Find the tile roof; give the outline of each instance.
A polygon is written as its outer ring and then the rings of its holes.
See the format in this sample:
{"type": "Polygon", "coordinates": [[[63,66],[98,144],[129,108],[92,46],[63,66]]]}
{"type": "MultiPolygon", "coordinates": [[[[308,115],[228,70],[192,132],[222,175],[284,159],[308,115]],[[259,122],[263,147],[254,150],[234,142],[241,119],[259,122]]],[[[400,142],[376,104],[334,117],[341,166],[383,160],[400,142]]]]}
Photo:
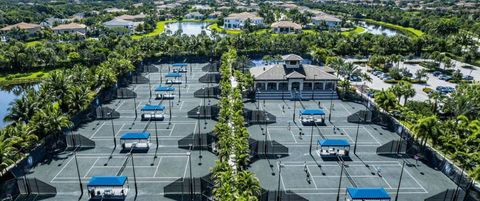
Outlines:
{"type": "Polygon", "coordinates": [[[321,15],[318,15],[312,18],[313,20],[317,20],[328,21],[341,22],[341,19],[337,18],[336,16],[325,14],[321,15]]]}
{"type": "Polygon", "coordinates": [[[17,28],[23,30],[25,30],[38,28],[42,27],[40,25],[36,24],[22,22],[20,23],[19,23],[12,25],[7,26],[0,29],[0,31],[9,31],[13,29],[13,28],[17,28]]]}
{"type": "Polygon", "coordinates": [[[70,23],[68,24],[62,24],[52,28],[52,30],[57,30],[74,29],[85,29],[86,27],[86,25],[82,24],[74,23],[70,23]]]}
{"type": "Polygon", "coordinates": [[[146,15],[142,13],[135,15],[122,15],[114,18],[117,18],[115,19],[129,20],[133,20],[142,19],[146,18],[146,15]]]}
{"type": "Polygon", "coordinates": [[[289,55],[284,55],[282,56],[282,60],[287,61],[301,61],[304,59],[298,55],[294,54],[287,54],[289,55]]]}
{"type": "Polygon", "coordinates": [[[273,28],[284,27],[290,27],[294,29],[302,29],[302,26],[299,24],[295,23],[291,21],[280,21],[272,23],[271,27],[273,28]]]}
{"type": "Polygon", "coordinates": [[[233,13],[226,17],[225,19],[263,19],[262,17],[258,17],[256,14],[247,12],[243,12],[241,13],[233,13]]]}
{"type": "Polygon", "coordinates": [[[250,72],[252,76],[253,76],[255,80],[284,80],[287,78],[293,78],[309,80],[338,80],[338,78],[330,73],[331,72],[331,68],[312,65],[306,64],[302,64],[300,68],[296,69],[290,69],[285,67],[284,64],[277,64],[275,65],[267,66],[263,66],[250,68],[250,72]]]}
{"type": "Polygon", "coordinates": [[[111,20],[103,23],[103,25],[108,26],[132,26],[136,23],[133,22],[121,19],[120,19],[115,18],[111,20]]]}

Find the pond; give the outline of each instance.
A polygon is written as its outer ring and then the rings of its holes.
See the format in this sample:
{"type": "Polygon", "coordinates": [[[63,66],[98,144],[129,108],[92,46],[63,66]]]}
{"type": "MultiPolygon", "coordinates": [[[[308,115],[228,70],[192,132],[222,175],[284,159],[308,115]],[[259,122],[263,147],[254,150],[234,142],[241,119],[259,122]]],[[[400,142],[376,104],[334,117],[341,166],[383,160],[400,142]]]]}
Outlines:
{"type": "Polygon", "coordinates": [[[34,87],[32,88],[38,89],[38,84],[25,84],[21,85],[15,85],[3,87],[0,87],[0,128],[4,128],[9,123],[4,122],[3,119],[7,114],[11,103],[23,95],[23,92],[28,89],[34,87]]]}
{"type": "Polygon", "coordinates": [[[401,33],[394,29],[387,28],[381,25],[372,24],[364,22],[365,21],[361,21],[357,23],[359,24],[358,25],[364,28],[365,28],[365,32],[370,33],[377,35],[379,35],[383,34],[387,36],[394,36],[400,34],[402,34],[401,33]]]}
{"type": "Polygon", "coordinates": [[[209,36],[211,35],[211,31],[207,29],[207,28],[209,24],[205,22],[174,22],[172,23],[167,23],[165,26],[165,30],[168,34],[169,31],[172,34],[176,33],[178,30],[182,30],[182,34],[193,35],[199,35],[204,31],[209,36]]]}

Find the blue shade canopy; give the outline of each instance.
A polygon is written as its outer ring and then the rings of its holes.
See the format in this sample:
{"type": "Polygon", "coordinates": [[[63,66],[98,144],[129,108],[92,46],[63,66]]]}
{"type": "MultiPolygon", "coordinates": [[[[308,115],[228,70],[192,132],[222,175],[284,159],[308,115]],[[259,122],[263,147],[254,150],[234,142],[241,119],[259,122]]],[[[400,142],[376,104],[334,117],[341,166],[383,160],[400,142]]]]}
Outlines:
{"type": "Polygon", "coordinates": [[[352,199],[367,200],[377,200],[381,199],[386,200],[390,200],[391,198],[385,190],[384,188],[359,188],[347,187],[347,191],[350,196],[352,199]]]}
{"type": "Polygon", "coordinates": [[[186,63],[175,63],[171,65],[174,67],[183,67],[189,65],[186,63]]]}
{"type": "Polygon", "coordinates": [[[174,91],[175,89],[175,87],[163,86],[159,86],[154,90],[157,91],[174,91]]]}
{"type": "Polygon", "coordinates": [[[303,115],[325,115],[325,112],[323,110],[317,109],[307,109],[303,110],[300,110],[300,114],[303,115]]]}
{"type": "Polygon", "coordinates": [[[341,139],[322,139],[324,140],[319,140],[318,143],[319,144],[322,146],[333,146],[346,147],[350,146],[349,142],[347,140],[341,139]]]}
{"type": "Polygon", "coordinates": [[[90,180],[87,185],[88,187],[103,186],[123,186],[127,180],[128,177],[126,176],[93,176],[90,180]]]}
{"type": "Polygon", "coordinates": [[[144,106],[141,110],[142,111],[163,111],[165,108],[165,106],[161,105],[150,105],[148,104],[144,106]]]}
{"type": "Polygon", "coordinates": [[[183,76],[179,73],[169,72],[171,73],[168,73],[164,76],[167,77],[181,77],[183,76]]]}
{"type": "Polygon", "coordinates": [[[150,133],[148,132],[128,132],[130,133],[126,133],[122,135],[120,139],[122,140],[126,140],[143,139],[149,139],[150,135],[150,133]]]}

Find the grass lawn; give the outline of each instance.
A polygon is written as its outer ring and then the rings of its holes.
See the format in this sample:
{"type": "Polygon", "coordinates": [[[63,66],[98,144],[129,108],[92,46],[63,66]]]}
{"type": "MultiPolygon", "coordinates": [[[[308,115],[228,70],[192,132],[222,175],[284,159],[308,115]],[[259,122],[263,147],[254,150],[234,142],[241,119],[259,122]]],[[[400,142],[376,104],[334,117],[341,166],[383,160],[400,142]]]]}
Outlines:
{"type": "Polygon", "coordinates": [[[9,85],[16,84],[29,83],[36,82],[40,81],[44,79],[52,72],[59,69],[54,69],[52,70],[42,70],[34,72],[23,73],[7,74],[0,74],[0,85],[9,85]]]}
{"type": "Polygon", "coordinates": [[[365,28],[358,26],[356,27],[354,27],[356,28],[348,31],[341,32],[341,34],[345,36],[349,36],[351,34],[360,34],[364,32],[365,30],[365,28]]]}
{"type": "Polygon", "coordinates": [[[409,27],[405,27],[398,25],[393,24],[385,22],[373,20],[374,19],[362,19],[367,22],[384,26],[390,28],[398,30],[405,34],[409,36],[415,37],[419,37],[425,34],[425,33],[420,30],[413,28],[409,27]]]}
{"type": "Polygon", "coordinates": [[[219,33],[223,33],[221,32],[225,31],[225,33],[235,35],[235,34],[239,34],[243,31],[239,30],[226,30],[221,27],[218,26],[218,23],[214,23],[207,27],[210,28],[208,29],[214,30],[219,33]]]}
{"type": "MultiPolygon", "coordinates": [[[[133,39],[140,39],[144,37],[153,37],[158,35],[164,32],[165,28],[165,24],[169,23],[178,22],[178,20],[167,20],[165,21],[160,21],[156,23],[156,29],[151,32],[143,34],[137,35],[132,36],[133,39]]],[[[202,20],[184,19],[185,20],[181,20],[181,22],[204,22],[211,23],[216,22],[216,20],[210,19],[202,20]]]]}
{"type": "Polygon", "coordinates": [[[41,40],[33,40],[35,41],[31,41],[24,44],[28,47],[30,47],[35,46],[41,43],[43,41],[41,40]]]}

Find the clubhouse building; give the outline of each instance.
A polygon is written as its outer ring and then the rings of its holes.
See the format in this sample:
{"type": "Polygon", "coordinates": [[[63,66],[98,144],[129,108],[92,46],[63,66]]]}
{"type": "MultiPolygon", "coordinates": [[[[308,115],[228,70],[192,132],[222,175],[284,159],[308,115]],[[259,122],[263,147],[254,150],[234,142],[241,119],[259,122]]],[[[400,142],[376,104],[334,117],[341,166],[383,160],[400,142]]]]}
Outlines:
{"type": "Polygon", "coordinates": [[[294,98],[309,99],[328,99],[337,97],[335,90],[337,84],[338,78],[332,74],[335,72],[331,68],[324,66],[319,66],[307,64],[303,64],[303,58],[295,54],[291,54],[282,56],[282,62],[279,64],[264,66],[254,67],[249,70],[254,79],[254,87],[257,99],[290,99],[294,98]]]}

